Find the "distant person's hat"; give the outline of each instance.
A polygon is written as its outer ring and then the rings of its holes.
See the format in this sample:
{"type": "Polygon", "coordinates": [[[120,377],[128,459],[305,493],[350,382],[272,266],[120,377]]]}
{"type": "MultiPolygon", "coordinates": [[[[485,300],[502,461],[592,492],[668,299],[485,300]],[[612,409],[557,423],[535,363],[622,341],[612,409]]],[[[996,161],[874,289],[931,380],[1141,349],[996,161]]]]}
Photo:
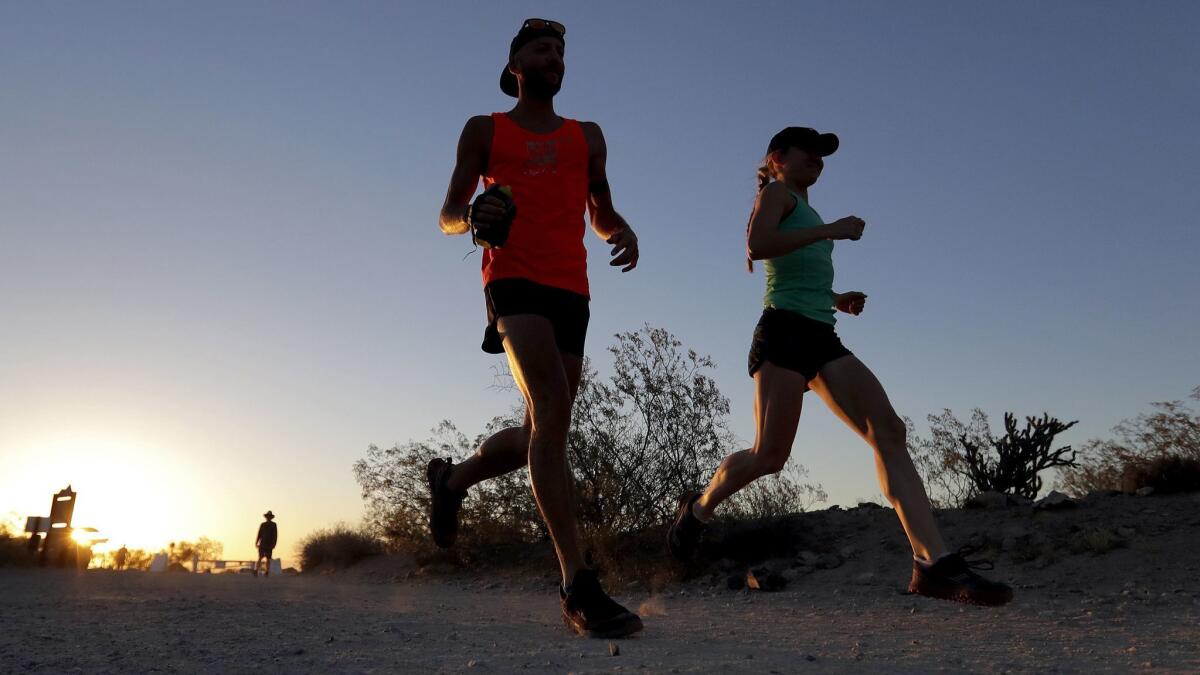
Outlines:
{"type": "MultiPolygon", "coordinates": [[[[510,43],[509,60],[525,45],[534,40],[544,37],[550,37],[560,40],[565,45],[565,26],[559,22],[542,19],[531,18],[525,20],[520,30],[510,43]]],[[[502,70],[500,81],[500,88],[506,94],[513,97],[519,97],[519,88],[517,78],[508,69],[508,62],[502,70]]]]}
{"type": "Polygon", "coordinates": [[[275,517],[272,511],[268,510],[267,512],[263,514],[264,517],[268,519],[272,519],[275,517]]]}
{"type": "Polygon", "coordinates": [[[815,152],[822,157],[832,155],[838,148],[840,143],[838,137],[831,133],[820,133],[809,127],[787,127],[773,136],[768,147],[768,154],[774,152],[794,147],[815,152]]]}

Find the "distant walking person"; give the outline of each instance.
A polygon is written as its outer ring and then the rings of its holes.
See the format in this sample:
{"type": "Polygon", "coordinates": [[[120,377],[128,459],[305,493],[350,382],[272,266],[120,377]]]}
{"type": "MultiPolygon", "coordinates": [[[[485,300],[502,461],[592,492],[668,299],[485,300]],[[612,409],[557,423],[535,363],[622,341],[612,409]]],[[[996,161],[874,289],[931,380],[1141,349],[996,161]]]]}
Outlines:
{"type": "Polygon", "coordinates": [[[704,529],[719,504],[756,479],[781,471],[790,455],[800,417],[804,392],[811,390],[874,450],[877,475],[885,497],[894,506],[914,553],[909,592],[974,604],[1001,605],[1012,599],[1011,588],[976,574],[961,554],[947,551],[935,521],[925,489],[906,448],[906,425],[893,409],[885,391],[872,372],[843,345],[834,330],[835,310],[857,316],[864,310],[866,295],[860,292],[834,293],[832,253],[835,240],[857,241],[864,233],[865,221],[852,215],[826,224],[810,205],[809,189],[822,173],[825,157],[834,153],[840,144],[837,136],[803,127],[788,127],[773,137],[759,174],[759,193],[747,229],[748,268],[754,259],[766,261],[765,308],[753,336],[747,368],[756,385],[756,437],[753,447],[726,456],[705,491],[685,494],[667,540],[670,551],[684,561],[693,555],[704,529]]]}
{"type": "Polygon", "coordinates": [[[123,544],[114,554],[114,559],[115,569],[119,571],[124,569],[126,565],[128,557],[128,548],[123,544]]]}
{"type": "Polygon", "coordinates": [[[257,535],[255,545],[257,549],[257,558],[254,570],[257,577],[259,565],[265,558],[266,564],[264,575],[269,576],[273,550],[276,546],[278,538],[277,526],[274,520],[274,515],[269,509],[263,516],[266,520],[260,524],[257,535]]]}
{"type": "Polygon", "coordinates": [[[434,541],[443,548],[452,545],[457,534],[459,508],[471,485],[528,466],[533,493],[554,544],[562,574],[560,598],[564,623],[578,634],[594,637],[620,637],[642,629],[640,618],[611,599],[602,589],[596,572],[586,566],[579,541],[566,448],[572,406],[580,379],[589,314],[589,294],[585,245],[585,208],[591,215],[591,228],[612,247],[610,264],[628,272],[638,264],[638,237],[614,208],[606,176],[606,144],[599,125],[560,117],[554,110],[554,96],[560,89],[564,73],[565,28],[558,22],[528,18],[510,44],[509,60],[501,74],[500,89],[518,101],[511,111],[469,118],[461,134],[455,165],[439,221],[442,232],[453,235],[469,233],[483,247],[482,266],[487,323],[482,349],[490,354],[504,353],[526,404],[523,425],[499,431],[483,442],[474,455],[455,466],[450,459],[433,459],[426,470],[432,495],[430,525],[434,541]],[[481,177],[487,190],[471,203],[481,177]]]}

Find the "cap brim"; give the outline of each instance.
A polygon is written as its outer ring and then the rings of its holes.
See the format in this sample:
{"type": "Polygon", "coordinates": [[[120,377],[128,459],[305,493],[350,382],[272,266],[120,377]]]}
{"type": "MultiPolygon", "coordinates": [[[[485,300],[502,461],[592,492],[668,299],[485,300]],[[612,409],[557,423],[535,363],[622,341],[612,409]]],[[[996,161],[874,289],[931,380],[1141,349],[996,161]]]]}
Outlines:
{"type": "Polygon", "coordinates": [[[502,70],[500,78],[500,87],[503,92],[508,95],[515,98],[519,98],[519,86],[516,77],[509,71],[507,63],[502,70]]]}
{"type": "Polygon", "coordinates": [[[825,133],[819,135],[814,148],[820,156],[824,157],[834,154],[839,147],[840,143],[839,139],[835,134],[829,133],[825,133]]]}

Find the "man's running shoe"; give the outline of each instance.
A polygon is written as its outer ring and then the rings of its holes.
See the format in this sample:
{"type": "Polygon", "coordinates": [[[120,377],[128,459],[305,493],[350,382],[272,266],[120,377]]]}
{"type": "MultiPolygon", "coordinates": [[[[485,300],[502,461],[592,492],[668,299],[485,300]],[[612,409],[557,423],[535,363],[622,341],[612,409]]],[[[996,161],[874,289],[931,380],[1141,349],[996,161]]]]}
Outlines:
{"type": "Polygon", "coordinates": [[[930,597],[977,605],[992,606],[1004,605],[1012,600],[1013,594],[1011,587],[1005,584],[989,580],[975,573],[971,568],[992,569],[987,561],[968,562],[961,553],[953,553],[941,557],[930,566],[914,560],[909,592],[930,597]]]}
{"type": "Polygon", "coordinates": [[[435,458],[427,465],[427,475],[431,496],[430,520],[429,527],[435,544],[442,548],[448,548],[454,544],[458,528],[458,515],[462,502],[467,495],[466,491],[451,490],[446,484],[454,463],[449,459],[435,458]]]}
{"type": "Polygon", "coordinates": [[[695,555],[701,537],[707,526],[694,515],[693,505],[700,496],[701,492],[689,492],[681,496],[677,516],[668,533],[667,542],[668,550],[674,558],[681,562],[690,562],[695,555]]]}
{"type": "Polygon", "coordinates": [[[593,638],[616,638],[626,636],[643,630],[643,623],[638,616],[610,598],[601,587],[596,572],[587,568],[576,572],[569,592],[560,587],[560,599],[564,624],[572,630],[582,636],[593,638]]]}

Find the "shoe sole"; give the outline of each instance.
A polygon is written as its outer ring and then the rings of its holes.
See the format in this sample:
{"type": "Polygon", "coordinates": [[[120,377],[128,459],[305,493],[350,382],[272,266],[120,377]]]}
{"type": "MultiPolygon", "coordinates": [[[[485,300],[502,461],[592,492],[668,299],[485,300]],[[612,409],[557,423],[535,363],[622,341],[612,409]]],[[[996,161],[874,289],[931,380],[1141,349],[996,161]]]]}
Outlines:
{"type": "Polygon", "coordinates": [[[1002,606],[1011,602],[1013,595],[1011,589],[1006,592],[973,595],[952,587],[932,586],[926,586],[910,583],[908,589],[909,593],[937,599],[946,600],[972,605],[993,607],[1002,606]]]}
{"type": "Polygon", "coordinates": [[[435,457],[427,466],[427,480],[431,494],[430,517],[430,526],[431,536],[436,546],[443,549],[451,548],[455,542],[457,533],[451,534],[448,539],[443,536],[440,539],[433,526],[432,511],[436,492],[435,486],[438,472],[445,466],[445,461],[435,457]]]}
{"type": "Polygon", "coordinates": [[[603,630],[581,628],[577,626],[564,614],[561,618],[569,630],[583,637],[595,639],[606,639],[626,637],[643,630],[644,626],[640,618],[636,615],[631,614],[619,625],[603,630]]]}
{"type": "Polygon", "coordinates": [[[667,551],[673,558],[679,562],[684,563],[690,562],[695,556],[695,549],[688,554],[678,551],[673,544],[674,535],[680,521],[684,514],[682,509],[691,507],[691,503],[702,493],[696,492],[689,492],[680,497],[679,504],[676,516],[668,532],[667,539],[667,551]]]}

